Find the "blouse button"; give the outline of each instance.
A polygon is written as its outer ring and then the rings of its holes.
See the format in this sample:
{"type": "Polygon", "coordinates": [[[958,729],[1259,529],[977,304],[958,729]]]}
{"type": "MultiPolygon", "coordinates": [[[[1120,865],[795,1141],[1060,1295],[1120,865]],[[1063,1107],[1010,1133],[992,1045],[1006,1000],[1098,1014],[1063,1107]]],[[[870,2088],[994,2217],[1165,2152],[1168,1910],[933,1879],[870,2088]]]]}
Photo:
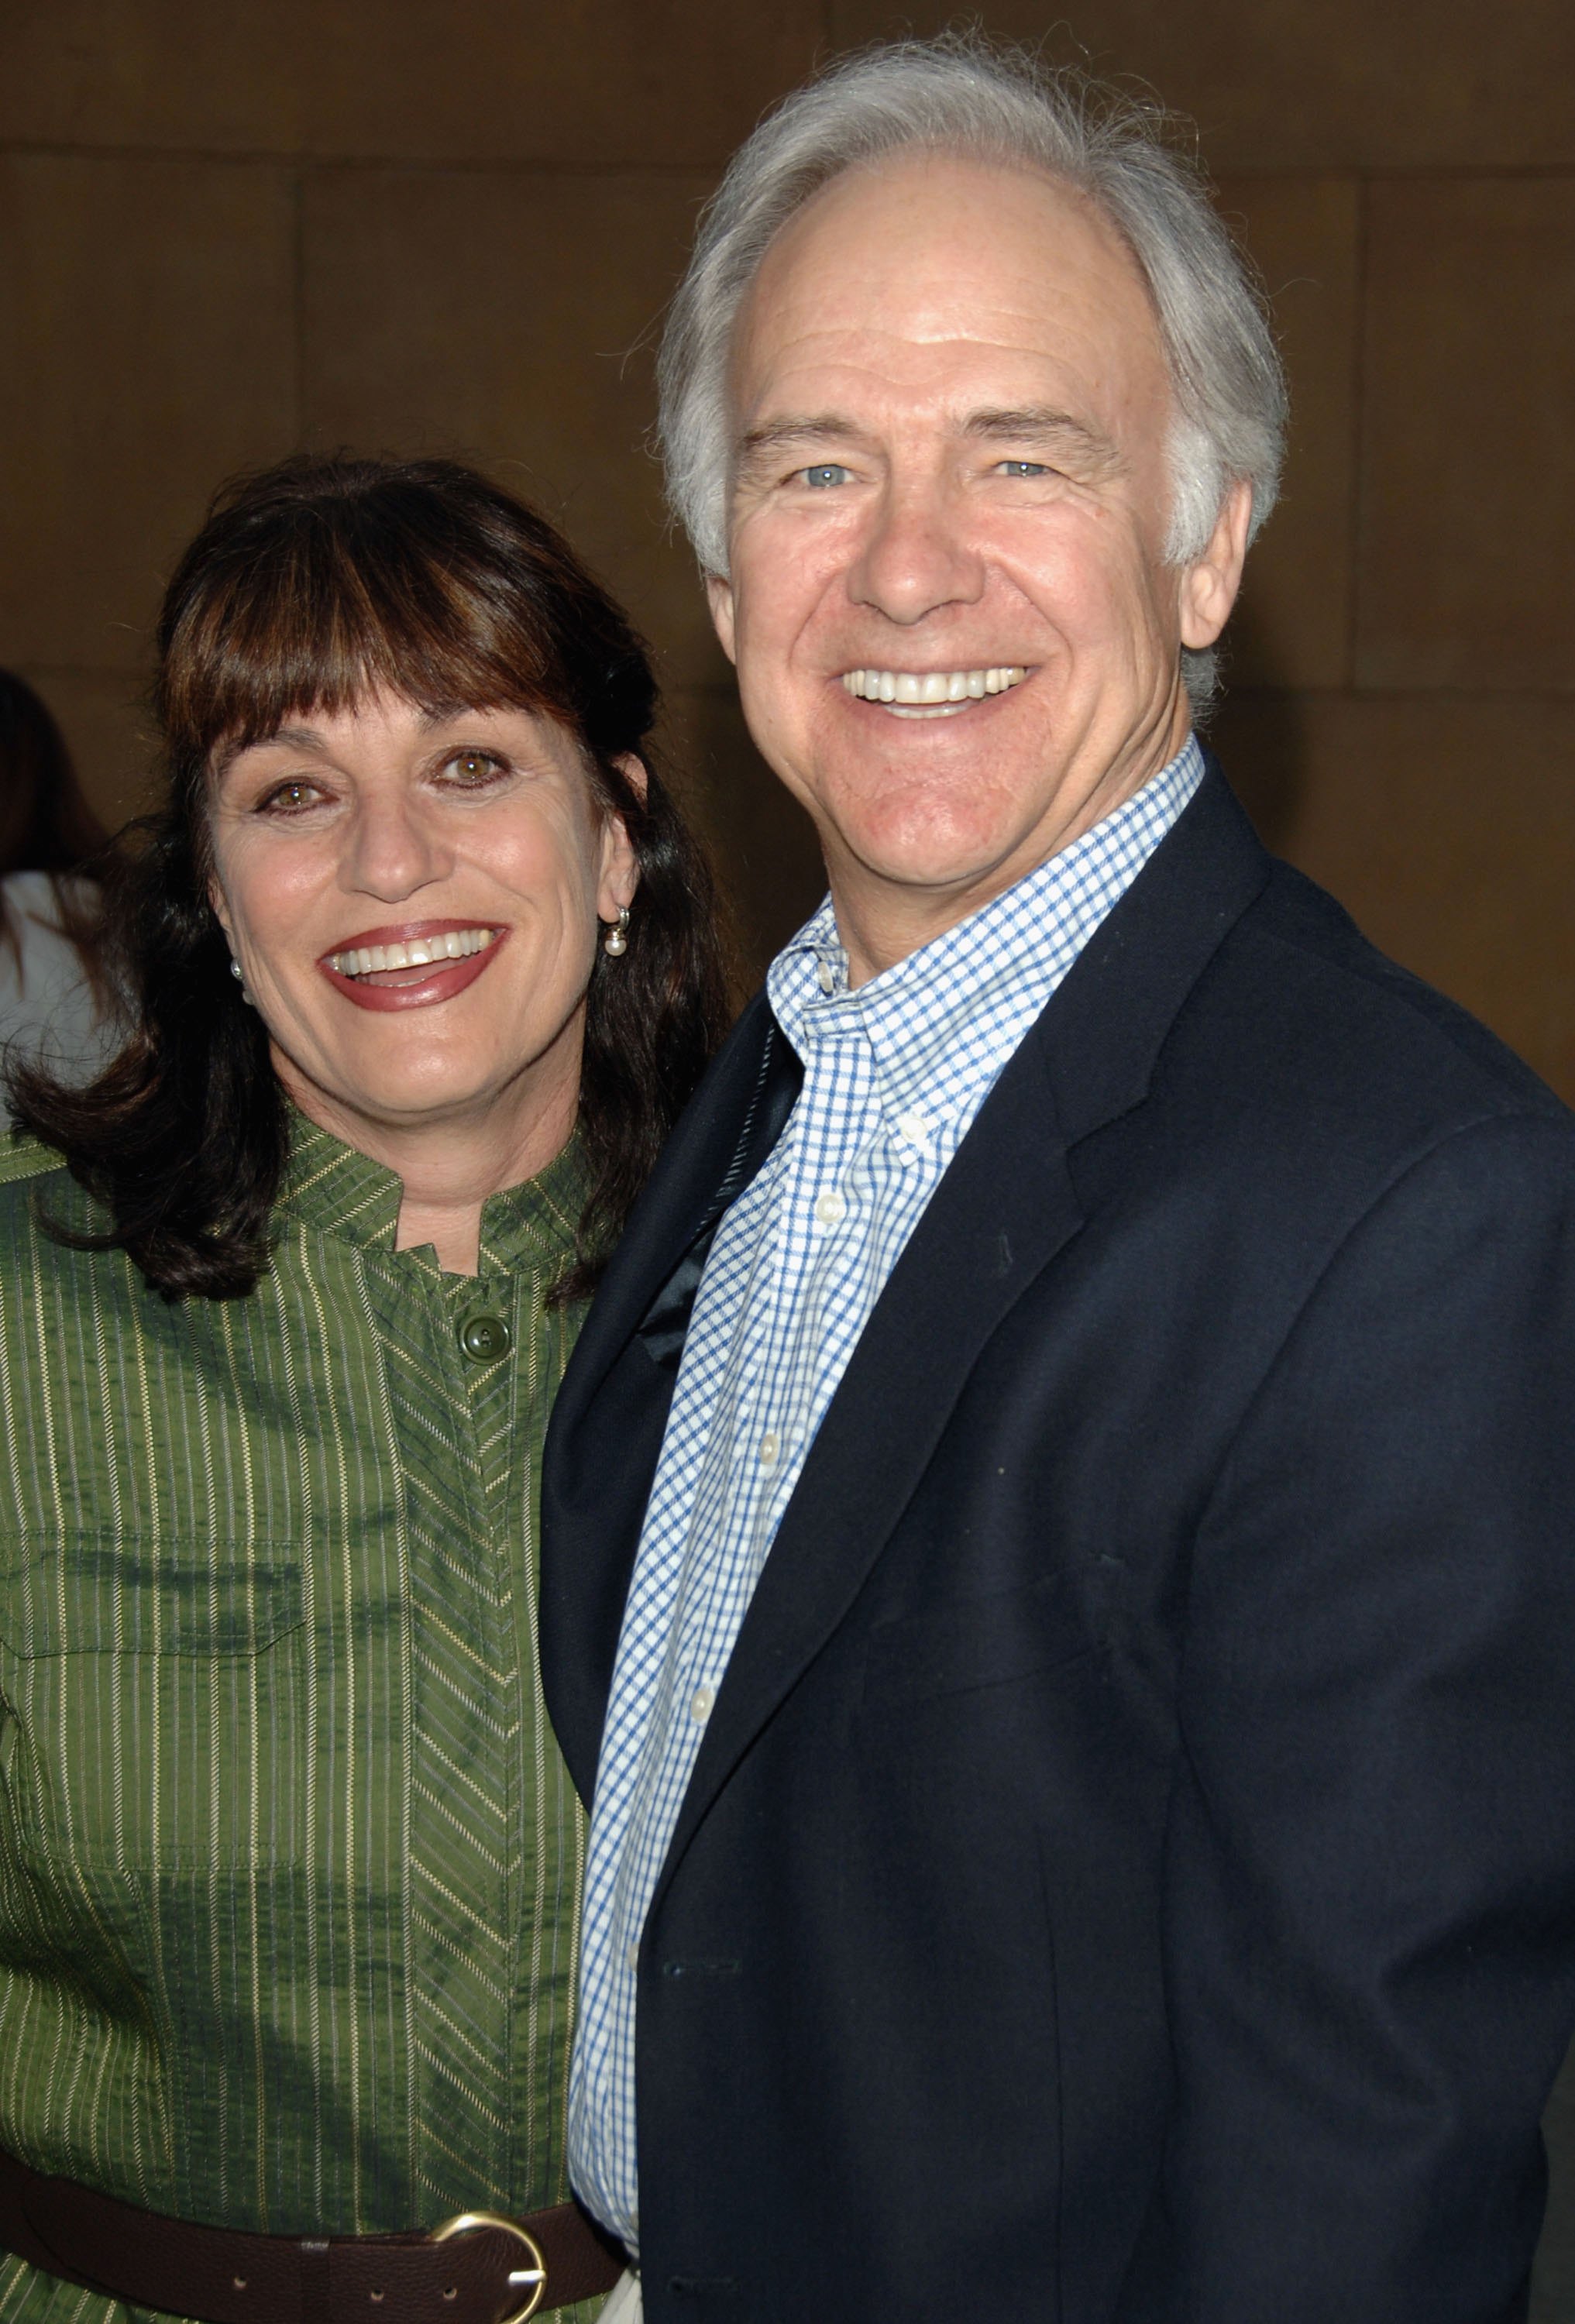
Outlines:
{"type": "Polygon", "coordinates": [[[491,1363],[506,1353],[511,1345],[511,1334],[508,1323],[501,1317],[484,1314],[470,1317],[459,1328],[460,1347],[466,1357],[477,1364],[491,1363]]]}

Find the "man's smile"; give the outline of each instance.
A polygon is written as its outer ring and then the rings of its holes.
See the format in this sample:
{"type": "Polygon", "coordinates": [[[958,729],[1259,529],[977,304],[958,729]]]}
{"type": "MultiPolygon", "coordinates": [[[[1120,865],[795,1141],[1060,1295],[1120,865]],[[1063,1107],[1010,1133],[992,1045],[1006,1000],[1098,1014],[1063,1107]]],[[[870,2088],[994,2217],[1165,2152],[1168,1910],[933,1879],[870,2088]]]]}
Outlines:
{"type": "Polygon", "coordinates": [[[840,683],[851,696],[890,710],[895,715],[909,717],[941,717],[957,715],[976,702],[1008,692],[1028,676],[1027,667],[1016,664],[919,673],[863,668],[843,672],[840,683]]]}

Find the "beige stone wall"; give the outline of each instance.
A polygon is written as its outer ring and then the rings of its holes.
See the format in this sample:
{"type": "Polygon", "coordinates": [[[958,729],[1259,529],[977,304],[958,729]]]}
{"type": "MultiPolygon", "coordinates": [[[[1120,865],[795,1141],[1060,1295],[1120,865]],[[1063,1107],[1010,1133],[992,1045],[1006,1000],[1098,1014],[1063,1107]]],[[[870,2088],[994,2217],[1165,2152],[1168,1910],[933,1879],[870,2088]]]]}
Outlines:
{"type": "MultiPolygon", "coordinates": [[[[200,0],[14,0],[0,16],[0,652],[54,703],[106,813],[136,805],[146,754],[135,706],[161,578],[219,476],[302,442],[474,456],[559,518],[629,602],[657,648],[674,713],[672,750],[722,853],[748,941],[759,957],[817,892],[813,843],[744,743],[685,550],[662,537],[657,480],[641,446],[650,419],[649,341],[695,213],[729,146],[818,53],[945,14],[855,0],[289,0],[241,9],[200,0]]],[[[1071,20],[1088,62],[1150,84],[1196,119],[1224,198],[1274,290],[1297,402],[1285,499],[1250,572],[1218,742],[1271,841],[1336,890],[1377,940],[1473,1006],[1575,1098],[1575,14],[1565,0],[1523,0],[1489,14],[1467,0],[1193,1],[1086,0],[1071,20]]],[[[995,29],[1078,53],[1060,8],[999,0],[981,12],[995,29]]]]}

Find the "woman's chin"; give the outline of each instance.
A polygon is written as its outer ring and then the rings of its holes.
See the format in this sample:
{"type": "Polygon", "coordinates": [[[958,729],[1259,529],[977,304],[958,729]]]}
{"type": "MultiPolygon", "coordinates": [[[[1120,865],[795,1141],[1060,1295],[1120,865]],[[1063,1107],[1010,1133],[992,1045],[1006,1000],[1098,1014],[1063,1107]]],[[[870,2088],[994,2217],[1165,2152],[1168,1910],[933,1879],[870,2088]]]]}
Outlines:
{"type": "Polygon", "coordinates": [[[280,1079],[302,1113],[354,1146],[361,1144],[364,1134],[397,1132],[407,1134],[481,1122],[507,1102],[507,1079],[497,1072],[462,1067],[454,1060],[410,1061],[403,1069],[386,1072],[303,1066],[291,1058],[278,1057],[280,1079]]]}

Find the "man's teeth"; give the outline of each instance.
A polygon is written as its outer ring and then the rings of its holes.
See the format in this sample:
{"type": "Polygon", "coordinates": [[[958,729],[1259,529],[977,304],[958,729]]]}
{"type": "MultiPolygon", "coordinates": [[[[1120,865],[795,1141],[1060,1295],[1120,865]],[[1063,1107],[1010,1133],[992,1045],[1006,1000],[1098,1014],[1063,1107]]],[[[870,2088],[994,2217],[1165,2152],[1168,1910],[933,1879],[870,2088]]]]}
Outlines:
{"type": "Polygon", "coordinates": [[[1027,677],[1027,667],[1014,665],[945,672],[914,673],[872,669],[855,669],[843,674],[842,684],[852,696],[897,707],[926,708],[957,706],[1009,690],[1027,677]]]}
{"type": "Polygon", "coordinates": [[[330,964],[339,974],[353,977],[385,971],[419,966],[472,956],[494,942],[498,930],[474,928],[441,933],[431,936],[345,951],[330,956],[330,964]]]}

